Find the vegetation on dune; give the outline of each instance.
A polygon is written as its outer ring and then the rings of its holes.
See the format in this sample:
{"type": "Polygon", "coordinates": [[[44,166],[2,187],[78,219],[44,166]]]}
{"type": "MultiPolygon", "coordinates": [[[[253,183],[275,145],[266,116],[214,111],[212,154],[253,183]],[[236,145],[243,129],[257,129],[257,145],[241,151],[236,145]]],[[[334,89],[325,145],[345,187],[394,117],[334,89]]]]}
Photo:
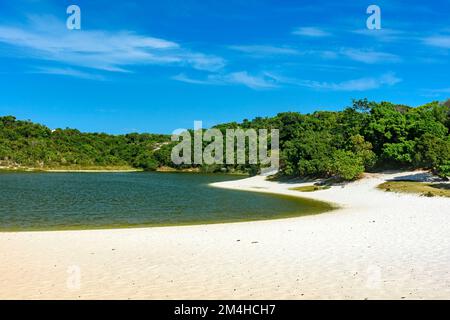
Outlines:
{"type": "Polygon", "coordinates": [[[446,183],[430,183],[411,181],[389,181],[379,185],[378,188],[386,191],[406,193],[412,193],[419,194],[423,196],[432,197],[437,196],[450,197],[450,184],[446,183]]]}
{"type": "MultiPolygon", "coordinates": [[[[320,111],[309,114],[290,112],[280,113],[274,117],[264,118],[258,117],[250,121],[227,123],[215,126],[225,135],[226,129],[280,129],[280,175],[287,176],[332,177],[342,180],[355,180],[365,171],[386,168],[430,169],[443,177],[450,177],[450,100],[444,103],[434,102],[416,108],[385,102],[376,103],[364,99],[354,101],[352,106],[338,112],[320,111]]],[[[73,129],[61,129],[51,130],[44,126],[27,121],[18,121],[13,116],[0,117],[0,163],[34,167],[107,166],[129,166],[146,170],[153,170],[159,167],[196,170],[206,172],[247,172],[255,175],[261,166],[252,164],[218,165],[174,165],[171,160],[171,151],[176,142],[171,142],[168,135],[141,134],[111,135],[100,133],[83,133],[73,129]]],[[[204,148],[209,144],[205,141],[204,148]]]]}
{"type": "Polygon", "coordinates": [[[313,185],[309,185],[311,186],[305,186],[290,188],[290,190],[298,191],[303,192],[312,192],[321,190],[325,190],[330,189],[330,186],[324,185],[326,186],[313,185]]]}

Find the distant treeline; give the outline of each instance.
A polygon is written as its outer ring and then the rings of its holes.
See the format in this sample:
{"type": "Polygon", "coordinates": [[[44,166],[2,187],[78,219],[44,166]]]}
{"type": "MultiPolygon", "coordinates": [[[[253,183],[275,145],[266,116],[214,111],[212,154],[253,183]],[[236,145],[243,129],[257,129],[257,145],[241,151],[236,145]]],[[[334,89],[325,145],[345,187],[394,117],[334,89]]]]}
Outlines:
{"type": "Polygon", "coordinates": [[[113,135],[101,133],[83,133],[74,129],[60,129],[52,130],[45,126],[27,121],[20,121],[12,116],[0,117],[0,164],[7,166],[21,166],[37,168],[48,168],[75,167],[79,168],[88,167],[105,167],[128,166],[150,170],[156,169],[159,164],[154,155],[154,150],[171,140],[169,135],[131,133],[124,135],[113,135]]]}
{"type": "MultiPolygon", "coordinates": [[[[333,177],[345,180],[352,180],[358,178],[362,172],[381,169],[410,169],[419,168],[430,169],[444,177],[450,176],[450,100],[445,103],[433,102],[417,108],[385,102],[377,103],[364,100],[353,100],[353,105],[340,112],[320,111],[309,114],[290,112],[281,113],[274,117],[266,118],[258,117],[252,120],[222,124],[215,127],[225,132],[227,128],[280,129],[280,174],[288,176],[333,177]]],[[[170,155],[174,144],[168,135],[140,134],[112,135],[80,132],[72,129],[53,129],[27,121],[18,121],[13,116],[0,117],[0,161],[34,167],[71,166],[116,166],[127,165],[148,170],[153,170],[162,166],[174,167],[170,155]]],[[[222,171],[228,172],[245,171],[253,174],[258,172],[259,165],[204,165],[198,167],[203,171],[209,172],[222,171]]],[[[181,165],[177,169],[193,166],[181,165]]]]}

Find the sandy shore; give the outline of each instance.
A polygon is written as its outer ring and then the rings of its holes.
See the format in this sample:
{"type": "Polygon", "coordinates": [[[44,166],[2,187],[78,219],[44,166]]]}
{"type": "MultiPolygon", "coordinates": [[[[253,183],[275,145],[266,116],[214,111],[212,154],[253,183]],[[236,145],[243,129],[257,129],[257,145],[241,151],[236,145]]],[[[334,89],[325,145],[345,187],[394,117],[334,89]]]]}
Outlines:
{"type": "Polygon", "coordinates": [[[175,299],[279,299],[319,299],[336,298],[353,299],[378,298],[409,299],[427,298],[450,299],[450,198],[429,198],[406,194],[389,193],[374,189],[378,184],[398,176],[424,177],[415,173],[376,174],[353,183],[311,193],[301,193],[290,188],[311,183],[278,183],[265,181],[263,176],[216,184],[217,187],[286,194],[333,202],[342,208],[326,214],[289,219],[227,224],[156,228],[75,231],[0,233],[0,298],[23,298],[32,299],[49,298],[64,299],[68,298],[175,299]]]}

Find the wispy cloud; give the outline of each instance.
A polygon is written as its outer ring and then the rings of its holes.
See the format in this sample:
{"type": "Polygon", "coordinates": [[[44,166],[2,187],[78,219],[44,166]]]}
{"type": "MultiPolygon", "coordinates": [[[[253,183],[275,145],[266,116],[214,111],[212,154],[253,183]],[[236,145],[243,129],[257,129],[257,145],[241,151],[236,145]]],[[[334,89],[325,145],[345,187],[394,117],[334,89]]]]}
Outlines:
{"type": "Polygon", "coordinates": [[[379,51],[375,51],[371,49],[345,48],[340,48],[335,51],[325,50],[313,50],[305,51],[304,55],[315,57],[319,57],[325,60],[348,59],[355,61],[369,64],[382,63],[387,63],[400,62],[402,61],[401,57],[391,53],[379,51]]]}
{"type": "Polygon", "coordinates": [[[39,67],[29,72],[31,73],[57,75],[74,77],[83,79],[98,80],[102,80],[106,79],[103,76],[82,71],[77,69],[69,68],[47,67],[39,67]]]}
{"type": "Polygon", "coordinates": [[[244,46],[229,46],[230,49],[245,53],[255,57],[267,58],[269,56],[273,56],[277,58],[281,58],[281,56],[300,56],[319,57],[325,60],[333,60],[345,58],[355,61],[369,64],[401,62],[402,60],[399,56],[387,52],[375,51],[371,49],[343,48],[335,50],[337,51],[325,50],[305,50],[301,51],[290,47],[285,47],[265,45],[264,46],[258,45],[246,45],[244,46]]]}
{"type": "Polygon", "coordinates": [[[450,49],[450,35],[437,35],[433,36],[427,37],[423,40],[425,44],[432,46],[439,47],[447,49],[450,49]]]}
{"type": "Polygon", "coordinates": [[[21,27],[0,25],[0,43],[15,48],[23,57],[58,62],[71,66],[82,67],[113,72],[128,72],[130,66],[147,64],[184,66],[201,70],[214,71],[219,70],[225,65],[225,61],[220,57],[192,51],[175,42],[126,31],[115,31],[76,30],[68,31],[63,22],[53,17],[32,16],[28,25],[21,27]]]}
{"type": "Polygon", "coordinates": [[[286,55],[297,55],[302,53],[293,48],[280,46],[264,45],[235,45],[233,46],[229,46],[230,49],[248,54],[257,56],[286,55]]]}
{"type": "Polygon", "coordinates": [[[401,79],[396,77],[394,73],[388,73],[376,78],[370,77],[355,79],[339,82],[322,82],[307,80],[297,82],[297,85],[319,90],[334,91],[365,91],[370,90],[377,89],[383,86],[392,86],[402,81],[401,79]]]}
{"type": "Polygon", "coordinates": [[[274,79],[277,83],[308,88],[317,90],[328,91],[364,91],[377,89],[383,86],[392,86],[402,81],[400,78],[396,77],[394,73],[389,72],[377,77],[368,77],[348,80],[340,82],[325,82],[287,77],[276,74],[266,73],[266,75],[274,79]]]}
{"type": "Polygon", "coordinates": [[[273,79],[264,75],[256,75],[258,76],[251,75],[244,71],[242,72],[237,72],[231,73],[222,78],[227,82],[231,83],[242,84],[253,89],[262,89],[273,88],[277,86],[273,79]]]}
{"type": "Polygon", "coordinates": [[[390,53],[373,51],[369,50],[351,49],[342,49],[340,52],[342,55],[352,60],[365,63],[372,64],[381,62],[385,63],[386,62],[401,62],[401,58],[398,56],[390,53]]]}
{"type": "Polygon", "coordinates": [[[397,30],[385,28],[381,28],[383,29],[376,29],[372,30],[366,29],[362,29],[351,31],[355,34],[371,37],[380,41],[390,42],[402,39],[406,37],[405,32],[401,30],[397,30]]]}
{"type": "Polygon", "coordinates": [[[173,76],[172,79],[178,81],[187,83],[192,84],[197,84],[206,85],[213,84],[217,84],[219,83],[214,83],[211,79],[207,78],[203,80],[201,79],[195,79],[190,77],[183,73],[180,73],[180,74],[173,76]]]}
{"type": "Polygon", "coordinates": [[[450,95],[450,87],[446,88],[434,89],[426,89],[422,90],[423,94],[421,95],[428,97],[437,97],[446,96],[450,95]]]}
{"type": "Polygon", "coordinates": [[[315,27],[300,27],[295,29],[294,29],[292,33],[295,35],[311,37],[324,37],[331,36],[331,33],[328,32],[322,29],[315,27]]]}
{"type": "Polygon", "coordinates": [[[191,78],[182,73],[172,78],[175,80],[193,84],[214,85],[222,85],[241,84],[253,89],[265,89],[278,87],[286,85],[289,86],[295,86],[324,91],[364,91],[377,89],[384,86],[393,86],[403,80],[399,78],[393,73],[386,73],[378,77],[368,77],[348,80],[340,82],[325,82],[310,80],[299,79],[268,72],[264,72],[255,76],[243,71],[221,75],[213,74],[204,79],[197,79],[191,78]]]}
{"type": "Polygon", "coordinates": [[[209,74],[206,78],[202,79],[197,79],[189,77],[182,73],[172,77],[172,79],[183,82],[192,84],[213,85],[243,85],[252,89],[268,89],[278,87],[275,79],[264,73],[256,75],[252,75],[245,71],[240,71],[224,74],[209,74]]]}
{"type": "Polygon", "coordinates": [[[379,41],[390,42],[401,42],[406,44],[415,43],[420,44],[447,49],[450,49],[450,29],[441,29],[441,32],[436,34],[430,34],[426,35],[419,31],[411,31],[407,32],[400,30],[387,29],[383,28],[384,29],[376,30],[362,29],[353,31],[354,34],[357,34],[371,37],[379,41]]]}
{"type": "Polygon", "coordinates": [[[449,87],[447,88],[446,88],[434,90],[435,92],[446,93],[450,93],[450,87],[449,87]]]}

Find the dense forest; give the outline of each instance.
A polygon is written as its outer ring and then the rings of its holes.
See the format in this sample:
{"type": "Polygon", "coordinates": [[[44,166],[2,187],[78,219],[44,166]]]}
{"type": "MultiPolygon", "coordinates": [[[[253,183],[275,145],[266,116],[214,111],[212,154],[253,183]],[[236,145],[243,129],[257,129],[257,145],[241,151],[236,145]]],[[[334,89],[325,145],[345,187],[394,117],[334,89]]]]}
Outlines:
{"type": "MultiPolygon", "coordinates": [[[[274,117],[263,118],[259,117],[239,123],[226,123],[215,127],[224,132],[227,128],[280,129],[280,175],[289,176],[334,177],[345,180],[352,180],[358,178],[362,172],[386,169],[421,168],[430,169],[444,178],[450,176],[450,100],[444,103],[434,102],[418,107],[412,107],[384,102],[377,103],[364,100],[354,100],[351,106],[342,111],[320,111],[309,114],[293,112],[280,113],[274,117]]],[[[129,166],[146,170],[154,170],[161,166],[174,167],[170,157],[171,151],[175,143],[170,141],[170,136],[166,135],[142,134],[110,135],[102,133],[83,133],[73,129],[61,129],[51,130],[45,126],[26,121],[18,121],[13,116],[0,117],[0,165],[18,165],[39,168],[51,167],[92,166],[129,166]]],[[[198,166],[200,170],[207,172],[247,172],[253,174],[258,173],[259,165],[206,165],[198,166]]],[[[193,166],[181,165],[177,167],[177,170],[193,166]]]]}
{"type": "Polygon", "coordinates": [[[158,163],[155,159],[154,152],[164,143],[170,141],[170,136],[165,135],[143,134],[132,133],[124,135],[112,135],[101,133],[83,133],[74,129],[58,129],[52,130],[45,126],[27,121],[20,121],[12,116],[0,117],[0,165],[7,166],[18,166],[34,168],[63,168],[124,167],[128,166],[152,171],[158,167],[158,163]]]}

